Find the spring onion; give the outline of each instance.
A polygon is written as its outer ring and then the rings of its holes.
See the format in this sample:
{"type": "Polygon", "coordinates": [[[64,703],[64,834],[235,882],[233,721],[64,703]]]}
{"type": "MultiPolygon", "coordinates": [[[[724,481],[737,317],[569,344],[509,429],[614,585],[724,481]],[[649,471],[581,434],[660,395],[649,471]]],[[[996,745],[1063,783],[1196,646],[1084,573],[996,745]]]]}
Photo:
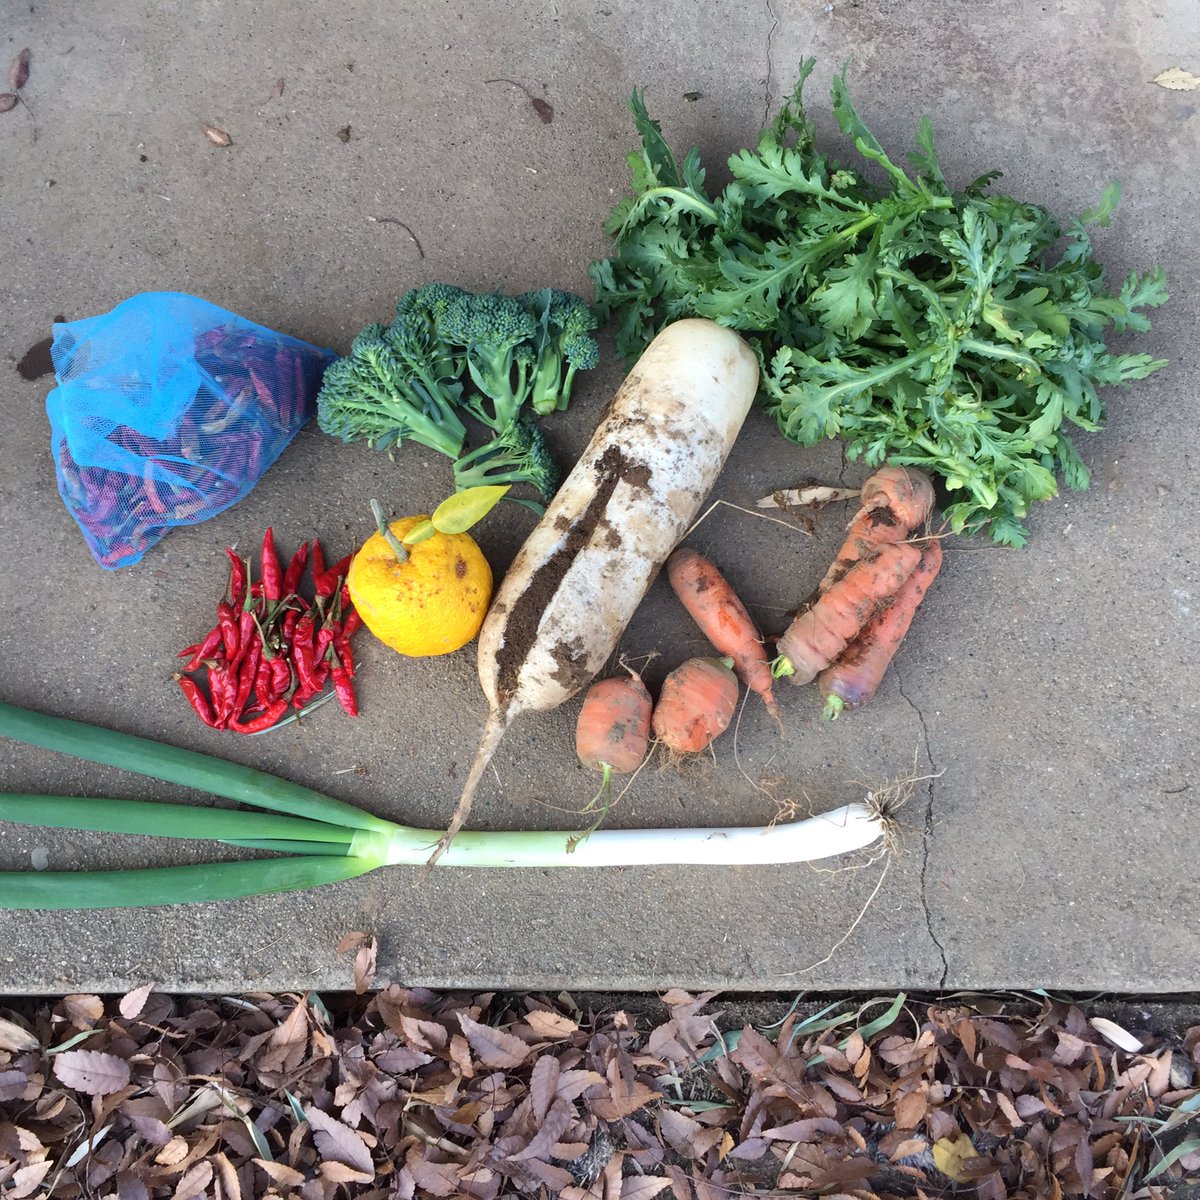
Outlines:
{"type": "MultiPolygon", "coordinates": [[[[0,821],[45,827],[206,840],[245,850],[270,850],[281,857],[112,871],[0,872],[0,909],[108,908],[212,901],[301,889],[348,879],[387,865],[425,865],[441,833],[397,824],[267,773],[147,739],[0,703],[0,736],[197,789],[264,811],[112,799],[0,793],[0,821]]],[[[884,806],[870,798],[806,820],[755,827],[592,831],[586,838],[568,831],[461,832],[438,861],[447,867],[597,867],[682,864],[720,866],[789,863],[820,859],[865,848],[885,837],[889,823],[884,806]]]]}

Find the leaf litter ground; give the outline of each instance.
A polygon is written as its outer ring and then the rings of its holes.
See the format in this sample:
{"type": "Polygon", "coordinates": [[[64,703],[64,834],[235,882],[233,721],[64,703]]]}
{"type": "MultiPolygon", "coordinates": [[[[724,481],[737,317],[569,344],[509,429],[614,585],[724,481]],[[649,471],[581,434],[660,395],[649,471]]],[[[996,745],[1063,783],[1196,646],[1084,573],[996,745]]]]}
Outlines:
{"type": "Polygon", "coordinates": [[[849,1197],[1029,1197],[1189,1197],[1200,1178],[1200,1024],[1172,1023],[1049,997],[964,996],[757,1004],[673,990],[657,998],[442,993],[394,986],[372,992],[374,940],[353,934],[339,949],[353,951],[357,993],[323,1000],[315,994],[173,997],[144,986],[118,998],[77,995],[46,1002],[18,1001],[0,1012],[0,1196],[129,1200],[267,1198],[398,1200],[420,1197],[560,1196],[564,1200],[719,1200],[732,1194],[849,1197]]]}

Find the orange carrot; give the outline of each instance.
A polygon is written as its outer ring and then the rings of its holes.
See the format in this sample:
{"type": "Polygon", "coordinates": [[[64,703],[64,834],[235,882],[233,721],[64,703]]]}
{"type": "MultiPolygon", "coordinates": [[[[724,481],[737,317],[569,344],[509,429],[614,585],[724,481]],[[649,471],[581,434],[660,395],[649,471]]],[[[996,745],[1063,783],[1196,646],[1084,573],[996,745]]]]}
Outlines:
{"type": "Polygon", "coordinates": [[[779,710],[773,694],[770,665],[757,628],[741,601],[715,565],[704,556],[689,548],[679,547],[669,557],[666,564],[669,581],[679,599],[711,643],[721,655],[733,658],[733,668],[744,684],[761,696],[770,714],[779,721],[779,710]]]}
{"type": "Polygon", "coordinates": [[[730,658],[721,659],[693,658],[683,663],[667,676],[653,712],[652,725],[655,735],[671,750],[678,754],[701,752],[728,727],[736,709],[739,688],[730,658]]]}
{"type": "Polygon", "coordinates": [[[653,701],[640,676],[630,669],[628,678],[612,678],[593,683],[586,695],[576,724],[576,753],[583,765],[603,772],[600,788],[582,811],[600,813],[594,823],[585,831],[568,839],[567,848],[571,852],[600,825],[608,811],[612,775],[634,772],[645,759],[648,748],[653,701]]]}
{"type": "Polygon", "coordinates": [[[828,719],[836,719],[843,709],[855,710],[867,703],[876,692],[889,665],[899,648],[910,626],[917,609],[942,565],[941,542],[935,538],[925,544],[919,564],[894,596],[893,602],[868,623],[838,661],[820,674],[820,688],[826,699],[823,715],[828,719]]]}
{"type": "Polygon", "coordinates": [[[794,685],[808,683],[840,656],[861,630],[887,603],[914,570],[921,557],[921,551],[907,542],[885,544],[861,559],[811,607],[796,617],[778,642],[779,658],[774,669],[777,676],[787,676],[794,685]]]}
{"type": "Polygon", "coordinates": [[[934,495],[930,479],[920,471],[897,466],[886,466],[866,480],[860,495],[860,508],[851,522],[843,546],[818,586],[818,594],[822,595],[847,574],[854,565],[879,545],[902,541],[927,520],[933,507],[934,495]]]}
{"type": "Polygon", "coordinates": [[[647,751],[653,702],[640,676],[632,672],[628,678],[611,678],[595,683],[586,694],[576,725],[576,751],[581,762],[589,768],[603,770],[605,788],[611,775],[632,772],[642,763],[647,751]]]}

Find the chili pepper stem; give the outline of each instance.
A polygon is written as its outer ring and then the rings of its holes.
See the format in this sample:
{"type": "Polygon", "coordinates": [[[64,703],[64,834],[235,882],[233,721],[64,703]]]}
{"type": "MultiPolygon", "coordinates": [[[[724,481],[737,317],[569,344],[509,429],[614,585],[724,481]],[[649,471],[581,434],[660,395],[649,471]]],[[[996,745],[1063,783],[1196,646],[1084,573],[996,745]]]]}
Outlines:
{"type": "Polygon", "coordinates": [[[378,531],[390,547],[400,563],[408,562],[409,553],[402,543],[391,531],[381,506],[377,500],[373,499],[370,502],[371,511],[376,521],[378,531]]]}

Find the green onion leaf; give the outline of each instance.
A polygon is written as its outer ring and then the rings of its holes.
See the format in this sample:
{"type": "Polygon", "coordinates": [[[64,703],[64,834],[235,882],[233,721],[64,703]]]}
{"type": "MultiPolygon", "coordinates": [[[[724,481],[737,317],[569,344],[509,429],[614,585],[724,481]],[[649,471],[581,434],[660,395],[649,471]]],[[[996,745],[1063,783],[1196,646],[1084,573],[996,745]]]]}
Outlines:
{"type": "Polygon", "coordinates": [[[362,875],[379,864],[375,860],[348,856],[302,856],[290,858],[92,872],[0,872],[0,910],[35,910],[93,909],[205,902],[310,888],[362,875]]]}
{"type": "Polygon", "coordinates": [[[388,832],[394,825],[301,785],[288,782],[270,774],[200,753],[162,744],[152,740],[0,703],[0,736],[218,795],[257,807],[357,829],[388,832]]]}
{"type": "MultiPolygon", "coordinates": [[[[198,807],[171,803],[0,793],[0,820],[27,825],[89,831],[224,841],[243,839],[287,839],[291,842],[336,844],[342,847],[350,845],[355,833],[343,826],[284,816],[209,807],[198,807]]],[[[331,853],[346,853],[342,848],[331,853]]]]}

